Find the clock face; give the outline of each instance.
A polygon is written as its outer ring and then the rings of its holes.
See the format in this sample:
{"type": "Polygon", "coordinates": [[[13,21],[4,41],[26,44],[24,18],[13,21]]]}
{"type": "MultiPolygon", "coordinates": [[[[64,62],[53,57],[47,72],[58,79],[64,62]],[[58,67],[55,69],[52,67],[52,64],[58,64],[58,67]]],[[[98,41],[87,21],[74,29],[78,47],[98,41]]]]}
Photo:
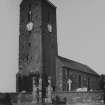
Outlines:
{"type": "Polygon", "coordinates": [[[47,26],[49,32],[52,32],[52,26],[53,25],[49,24],[47,26]]]}
{"type": "Polygon", "coordinates": [[[28,31],[32,31],[33,27],[33,23],[31,22],[29,22],[26,26],[26,27],[28,31]]]}

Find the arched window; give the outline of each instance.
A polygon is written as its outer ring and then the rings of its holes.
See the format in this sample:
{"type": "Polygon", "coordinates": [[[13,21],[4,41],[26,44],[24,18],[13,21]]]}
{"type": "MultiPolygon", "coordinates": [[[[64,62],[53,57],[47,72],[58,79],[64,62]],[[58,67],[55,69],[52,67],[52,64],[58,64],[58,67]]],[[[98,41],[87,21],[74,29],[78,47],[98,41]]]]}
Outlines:
{"type": "Polygon", "coordinates": [[[90,90],[90,78],[88,77],[87,85],[88,83],[87,87],[88,85],[88,90],[90,90]]]}
{"type": "Polygon", "coordinates": [[[64,66],[63,69],[63,91],[67,91],[67,70],[64,66]]]}
{"type": "Polygon", "coordinates": [[[78,82],[79,88],[81,88],[81,75],[79,75],[78,82]]]}

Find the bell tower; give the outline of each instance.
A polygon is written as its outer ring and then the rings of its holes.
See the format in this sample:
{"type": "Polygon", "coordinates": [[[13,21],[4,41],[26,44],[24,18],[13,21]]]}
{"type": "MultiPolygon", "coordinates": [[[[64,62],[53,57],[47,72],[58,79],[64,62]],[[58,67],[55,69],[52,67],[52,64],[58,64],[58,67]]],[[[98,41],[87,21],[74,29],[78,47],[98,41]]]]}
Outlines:
{"type": "Polygon", "coordinates": [[[57,49],[57,37],[56,18],[56,8],[52,3],[47,0],[23,0],[20,5],[20,24],[19,29],[20,33],[19,38],[19,71],[17,74],[17,91],[23,91],[21,90],[30,91],[33,89],[27,86],[31,86],[32,80],[30,76],[30,72],[32,75],[32,73],[39,72],[40,75],[45,74],[48,78],[50,75],[52,82],[52,84],[55,88],[56,82],[56,57],[58,52],[57,49]],[[24,77],[26,78],[27,76],[27,79],[24,79],[24,77]],[[25,84],[26,82],[26,86],[25,84]]]}

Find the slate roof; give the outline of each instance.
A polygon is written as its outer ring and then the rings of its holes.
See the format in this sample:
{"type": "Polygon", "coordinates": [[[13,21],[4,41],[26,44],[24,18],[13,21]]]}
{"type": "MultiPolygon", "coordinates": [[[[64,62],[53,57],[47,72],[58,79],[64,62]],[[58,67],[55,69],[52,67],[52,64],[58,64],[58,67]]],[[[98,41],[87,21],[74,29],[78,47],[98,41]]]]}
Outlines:
{"type": "Polygon", "coordinates": [[[88,66],[86,65],[73,60],[68,59],[60,56],[57,57],[61,60],[62,63],[63,61],[64,66],[70,68],[74,70],[79,70],[79,71],[91,74],[98,76],[100,75],[97,73],[92,69],[88,66]]]}

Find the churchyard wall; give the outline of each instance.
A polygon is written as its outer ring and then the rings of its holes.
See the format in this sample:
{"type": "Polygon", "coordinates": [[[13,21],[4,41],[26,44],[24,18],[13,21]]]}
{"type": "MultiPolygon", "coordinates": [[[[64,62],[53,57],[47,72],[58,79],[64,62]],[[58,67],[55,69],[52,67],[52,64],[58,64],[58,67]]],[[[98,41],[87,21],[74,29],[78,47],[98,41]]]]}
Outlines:
{"type": "MultiPolygon", "coordinates": [[[[83,103],[84,102],[97,102],[102,101],[103,97],[103,92],[101,91],[96,91],[92,92],[59,92],[53,93],[53,96],[58,96],[61,101],[63,101],[65,97],[67,100],[66,102],[68,103],[79,102],[83,103]]],[[[20,98],[19,96],[19,93],[9,93],[10,98],[12,103],[15,105],[18,101],[19,99],[21,102],[22,103],[31,103],[33,98],[31,93],[22,93],[20,98]]],[[[7,94],[0,93],[0,99],[4,98],[6,95],[7,94]]]]}
{"type": "Polygon", "coordinates": [[[85,102],[89,103],[87,102],[99,102],[100,100],[100,103],[103,99],[103,92],[101,91],[87,92],[75,92],[71,91],[73,92],[58,92],[54,94],[60,98],[60,100],[63,100],[65,97],[67,101],[67,103],[79,102],[84,103],[85,102]]]}

